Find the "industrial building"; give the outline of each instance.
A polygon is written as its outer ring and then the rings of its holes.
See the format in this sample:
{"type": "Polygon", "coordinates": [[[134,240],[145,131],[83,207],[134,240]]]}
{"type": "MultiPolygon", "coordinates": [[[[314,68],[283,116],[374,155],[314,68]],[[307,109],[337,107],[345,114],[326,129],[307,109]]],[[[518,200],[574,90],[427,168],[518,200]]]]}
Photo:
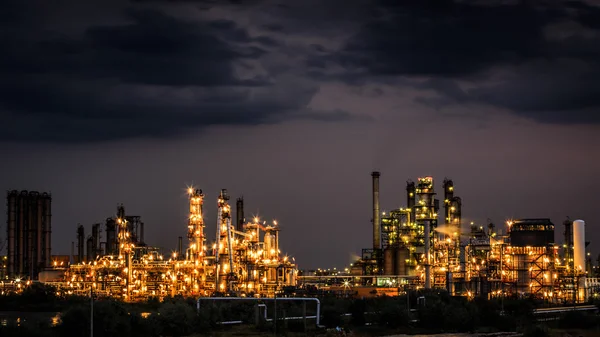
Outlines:
{"type": "Polygon", "coordinates": [[[52,198],[50,194],[45,192],[41,193],[34,191],[22,191],[12,190],[7,193],[7,245],[6,275],[10,278],[19,278],[37,279],[40,272],[51,266],[51,206],[52,198]]]}
{"type": "Polygon", "coordinates": [[[68,294],[89,294],[92,290],[96,295],[118,298],[128,301],[144,300],[153,297],[161,298],[178,295],[189,296],[206,296],[215,295],[271,297],[287,286],[296,286],[297,268],[293,259],[282,254],[279,247],[279,236],[280,228],[276,220],[270,225],[256,217],[247,223],[243,213],[243,197],[236,200],[236,220],[232,224],[232,214],[226,189],[221,190],[216,201],[217,221],[216,236],[211,245],[205,233],[205,196],[200,189],[189,188],[189,216],[187,226],[187,248],[183,243],[183,238],[179,237],[177,249],[170,254],[164,255],[159,250],[144,243],[144,225],[140,217],[127,215],[123,205],[119,205],[115,216],[107,218],[103,229],[101,224],[94,224],[90,235],[86,239],[84,226],[79,225],[77,229],[77,245],[73,242],[69,265],[63,261],[54,261],[52,270],[45,271],[40,276],[41,281],[54,285],[61,291],[68,294]]]}
{"type": "Polygon", "coordinates": [[[586,258],[585,222],[581,220],[565,220],[564,243],[562,247],[554,240],[555,226],[549,219],[521,219],[508,221],[503,228],[497,228],[491,221],[485,225],[465,224],[462,219],[462,199],[455,195],[453,180],[443,180],[443,202],[437,199],[433,177],[422,177],[406,183],[406,207],[385,212],[381,210],[379,192],[380,172],[372,172],[372,223],[373,243],[372,248],[363,249],[360,259],[353,263],[346,273],[323,273],[319,275],[301,276],[300,281],[305,285],[311,285],[345,294],[397,295],[409,289],[444,289],[454,295],[491,297],[515,295],[520,296],[532,296],[556,303],[581,302],[600,291],[600,284],[597,278],[591,277],[591,264],[586,258]],[[443,218],[439,215],[441,203],[443,207],[443,218]]]}
{"type": "Polygon", "coordinates": [[[234,220],[227,190],[223,189],[216,197],[217,224],[214,239],[206,236],[205,214],[211,210],[205,204],[205,196],[202,190],[193,188],[188,189],[187,245],[179,236],[176,250],[164,255],[158,248],[147,245],[144,240],[144,224],[139,216],[128,215],[123,205],[117,206],[115,215],[93,225],[88,236],[82,224],[76,228],[76,241],[72,242],[70,256],[51,256],[50,245],[51,196],[47,193],[12,191],[8,193],[8,253],[3,264],[9,282],[2,282],[3,292],[9,287],[19,289],[17,280],[39,280],[53,285],[66,294],[88,294],[92,291],[99,295],[133,301],[177,295],[188,296],[246,296],[271,297],[289,287],[295,287],[297,292],[310,295],[314,289],[335,292],[344,296],[359,296],[398,295],[410,290],[429,289],[446,289],[451,295],[471,297],[531,296],[553,303],[575,303],[600,294],[600,281],[593,274],[585,237],[585,221],[565,219],[563,240],[555,240],[556,225],[546,218],[513,219],[498,226],[489,221],[482,225],[464,222],[462,212],[463,200],[456,194],[454,181],[443,179],[439,200],[434,178],[428,176],[407,181],[404,193],[405,207],[382,212],[380,201],[380,172],[372,172],[372,247],[363,249],[360,258],[344,270],[320,271],[300,275],[294,259],[281,253],[279,244],[280,228],[276,220],[269,224],[256,217],[247,221],[244,215],[244,198],[237,198],[234,220]]]}
{"type": "Polygon", "coordinates": [[[128,233],[130,233],[130,240],[136,247],[144,247],[144,224],[139,216],[125,215],[125,206],[121,204],[117,206],[116,216],[107,218],[104,223],[104,228],[102,223],[97,223],[92,225],[90,234],[86,237],[85,232],[85,227],[79,223],[76,233],[77,242],[72,242],[71,249],[71,263],[81,263],[95,261],[99,256],[112,255],[118,255],[119,241],[117,235],[118,225],[120,221],[124,222],[128,233]],[[102,238],[103,228],[106,238],[102,238]],[[77,254],[75,254],[75,246],[77,254]]]}

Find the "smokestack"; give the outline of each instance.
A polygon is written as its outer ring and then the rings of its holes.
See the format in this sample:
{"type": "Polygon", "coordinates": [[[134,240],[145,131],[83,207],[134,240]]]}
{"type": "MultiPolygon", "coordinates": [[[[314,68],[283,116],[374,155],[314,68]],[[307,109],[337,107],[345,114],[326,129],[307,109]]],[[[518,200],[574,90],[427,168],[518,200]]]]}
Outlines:
{"type": "Polygon", "coordinates": [[[142,222],[140,222],[139,228],[140,234],[139,241],[140,243],[144,243],[144,223],[142,222]]]}
{"type": "Polygon", "coordinates": [[[89,236],[86,242],[87,244],[87,251],[86,249],[87,255],[87,261],[88,263],[94,260],[93,251],[94,250],[93,243],[93,237],[91,236],[89,236]]]}
{"type": "Polygon", "coordinates": [[[71,254],[69,263],[72,265],[73,264],[74,264],[75,247],[75,242],[72,241],[71,246],[71,254]]]}
{"type": "Polygon", "coordinates": [[[77,229],[77,233],[78,251],[78,258],[77,263],[82,263],[84,260],[84,249],[85,251],[84,242],[84,227],[80,224],[77,229]]]}
{"type": "Polygon", "coordinates": [[[373,249],[380,249],[381,245],[380,220],[380,214],[379,191],[379,182],[380,172],[374,171],[372,173],[373,203],[373,249]]]}
{"type": "Polygon", "coordinates": [[[177,251],[178,259],[181,259],[182,255],[182,238],[180,235],[178,238],[178,244],[177,251]]]}
{"type": "Polygon", "coordinates": [[[94,224],[92,227],[92,256],[95,260],[95,258],[98,254],[99,242],[99,224],[94,224]]]}
{"type": "Polygon", "coordinates": [[[243,230],[244,220],[244,205],[243,197],[239,198],[237,198],[236,205],[236,230],[240,232],[244,231],[243,230]]]}

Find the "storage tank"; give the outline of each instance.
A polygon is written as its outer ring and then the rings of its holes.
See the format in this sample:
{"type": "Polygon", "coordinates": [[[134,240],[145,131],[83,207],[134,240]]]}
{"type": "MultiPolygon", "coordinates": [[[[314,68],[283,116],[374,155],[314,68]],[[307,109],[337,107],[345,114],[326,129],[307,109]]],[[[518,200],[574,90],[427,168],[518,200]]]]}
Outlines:
{"type": "Polygon", "coordinates": [[[264,236],[264,245],[265,253],[268,258],[271,258],[275,256],[277,252],[274,250],[276,249],[275,244],[275,235],[274,235],[270,233],[266,233],[264,236]]]}
{"type": "Polygon", "coordinates": [[[585,272],[586,267],[585,260],[585,222],[582,220],[575,220],[573,223],[573,237],[574,253],[573,251],[574,267],[577,272],[578,271],[585,272]]]}
{"type": "Polygon", "coordinates": [[[395,253],[393,248],[387,247],[384,251],[384,275],[394,275],[394,263],[395,253]]]}
{"type": "Polygon", "coordinates": [[[58,282],[62,280],[63,280],[65,272],[64,271],[56,270],[45,270],[47,271],[42,271],[39,273],[38,280],[43,283],[44,282],[58,282]]]}
{"type": "Polygon", "coordinates": [[[396,250],[395,267],[395,271],[396,275],[407,275],[409,274],[408,269],[408,265],[406,261],[409,257],[409,250],[406,248],[399,248],[396,250]]]}

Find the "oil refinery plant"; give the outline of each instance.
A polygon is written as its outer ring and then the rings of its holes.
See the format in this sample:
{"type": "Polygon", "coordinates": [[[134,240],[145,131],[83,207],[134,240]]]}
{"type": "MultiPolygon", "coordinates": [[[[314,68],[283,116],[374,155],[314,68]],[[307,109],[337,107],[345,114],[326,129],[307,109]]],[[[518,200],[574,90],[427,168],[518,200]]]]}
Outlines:
{"type": "Polygon", "coordinates": [[[554,240],[555,225],[548,219],[523,219],[507,221],[505,233],[491,223],[481,227],[471,223],[465,232],[461,213],[462,201],[455,193],[453,180],[443,180],[443,222],[439,222],[440,205],[432,177],[418,178],[416,182],[408,181],[406,187],[406,207],[383,212],[380,207],[379,188],[380,172],[372,172],[372,198],[373,202],[372,229],[373,237],[372,248],[362,250],[361,258],[354,262],[345,272],[317,271],[299,278],[300,282],[348,296],[400,295],[408,290],[429,289],[446,289],[450,294],[470,297],[479,296],[487,298],[502,296],[531,296],[555,303],[583,302],[590,296],[596,296],[600,288],[599,280],[591,276],[591,261],[586,258],[585,221],[565,221],[564,243],[560,246],[554,240]]]}
{"type": "Polygon", "coordinates": [[[379,191],[380,172],[372,172],[372,247],[363,249],[361,256],[344,271],[299,271],[294,259],[281,254],[279,243],[279,225],[275,222],[268,224],[255,218],[248,222],[244,218],[244,199],[236,199],[236,213],[234,222],[226,189],[221,191],[216,201],[217,217],[216,237],[209,239],[205,234],[205,197],[201,189],[188,189],[189,217],[187,221],[187,244],[179,237],[177,249],[167,255],[144,242],[144,224],[139,216],[126,215],[124,206],[118,205],[116,216],[106,219],[105,224],[95,224],[86,239],[84,226],[77,227],[77,241],[72,244],[70,256],[59,257],[50,255],[51,215],[51,196],[47,193],[9,191],[8,195],[7,266],[0,288],[3,292],[20,289],[24,280],[44,282],[55,286],[64,293],[85,295],[90,293],[132,301],[171,296],[239,296],[272,297],[295,291],[297,296],[311,296],[326,292],[344,296],[400,295],[412,290],[429,289],[445,289],[452,295],[469,297],[532,296],[553,303],[583,302],[600,291],[600,282],[593,274],[585,237],[585,221],[564,221],[563,243],[555,242],[555,225],[548,219],[540,218],[511,220],[497,227],[490,221],[484,225],[465,224],[462,215],[462,199],[456,195],[453,180],[442,180],[443,199],[438,201],[433,177],[422,177],[406,183],[406,206],[386,212],[381,210],[379,191]]]}
{"type": "MultiPolygon", "coordinates": [[[[92,225],[92,233],[86,240],[83,226],[77,227],[77,256],[72,245],[71,261],[44,260],[37,264],[43,271],[29,274],[24,272],[23,266],[36,269],[28,262],[31,256],[23,253],[33,251],[33,256],[45,258],[50,253],[31,246],[31,240],[22,240],[23,227],[19,225],[32,216],[25,207],[10,207],[14,194],[9,192],[8,256],[21,264],[9,263],[7,281],[2,282],[2,289],[19,289],[23,281],[37,280],[54,286],[66,294],[86,295],[92,292],[97,296],[120,298],[127,301],[145,300],[151,297],[163,298],[167,296],[208,296],[217,295],[271,297],[287,286],[296,284],[297,269],[293,258],[282,255],[279,246],[279,225],[274,221],[270,226],[256,218],[245,224],[243,212],[243,199],[237,199],[236,222],[232,224],[231,209],[226,189],[221,190],[217,200],[217,235],[212,245],[207,245],[204,218],[204,195],[200,189],[189,188],[189,217],[187,227],[188,246],[184,251],[181,236],[177,251],[164,257],[159,250],[144,243],[144,225],[139,216],[127,216],[123,205],[118,206],[116,216],[106,220],[105,226],[106,240],[100,243],[101,224],[92,225]]],[[[15,205],[30,203],[28,197],[15,200],[15,205]]],[[[33,234],[35,239],[38,231],[30,230],[33,234]]],[[[47,247],[43,244],[37,245],[42,248],[47,247]]],[[[44,228],[41,222],[38,227],[44,228]]]]}

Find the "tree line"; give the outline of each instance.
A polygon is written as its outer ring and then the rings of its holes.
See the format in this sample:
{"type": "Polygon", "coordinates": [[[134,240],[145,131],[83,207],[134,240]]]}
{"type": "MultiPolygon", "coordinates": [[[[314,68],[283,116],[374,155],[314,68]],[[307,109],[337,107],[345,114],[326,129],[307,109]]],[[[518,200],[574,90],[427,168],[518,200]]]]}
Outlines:
{"type": "MultiPolygon", "coordinates": [[[[113,336],[141,336],[148,337],[228,334],[235,329],[242,329],[247,333],[255,332],[257,336],[273,332],[275,328],[282,335],[304,334],[307,327],[311,335],[352,332],[363,335],[377,335],[399,333],[480,332],[518,331],[533,337],[548,336],[549,327],[536,322],[533,311],[539,304],[533,299],[511,298],[489,300],[480,298],[469,300],[463,297],[454,297],[442,291],[412,292],[409,296],[359,299],[328,297],[321,298],[321,328],[317,328],[313,318],[306,327],[303,319],[285,320],[281,318],[301,317],[305,311],[301,303],[286,301],[277,302],[276,309],[273,301],[264,302],[265,307],[258,309],[254,302],[220,302],[204,301],[198,312],[195,299],[178,297],[168,298],[161,302],[154,298],[142,303],[126,303],[109,299],[94,300],[93,311],[94,337],[113,336]],[[279,319],[276,327],[271,319],[276,310],[279,319]],[[225,325],[221,322],[241,322],[242,328],[237,325],[225,325]],[[264,312],[263,309],[267,309],[268,319],[264,320],[264,312]]],[[[60,311],[60,322],[53,326],[49,320],[10,322],[0,326],[0,336],[88,336],[91,328],[91,302],[89,297],[58,296],[53,288],[38,284],[28,288],[21,294],[0,296],[0,311],[60,311]]],[[[600,320],[597,316],[574,312],[569,312],[549,326],[554,328],[583,328],[600,330],[600,320]]],[[[306,307],[308,317],[316,314],[314,304],[306,307]]]]}

